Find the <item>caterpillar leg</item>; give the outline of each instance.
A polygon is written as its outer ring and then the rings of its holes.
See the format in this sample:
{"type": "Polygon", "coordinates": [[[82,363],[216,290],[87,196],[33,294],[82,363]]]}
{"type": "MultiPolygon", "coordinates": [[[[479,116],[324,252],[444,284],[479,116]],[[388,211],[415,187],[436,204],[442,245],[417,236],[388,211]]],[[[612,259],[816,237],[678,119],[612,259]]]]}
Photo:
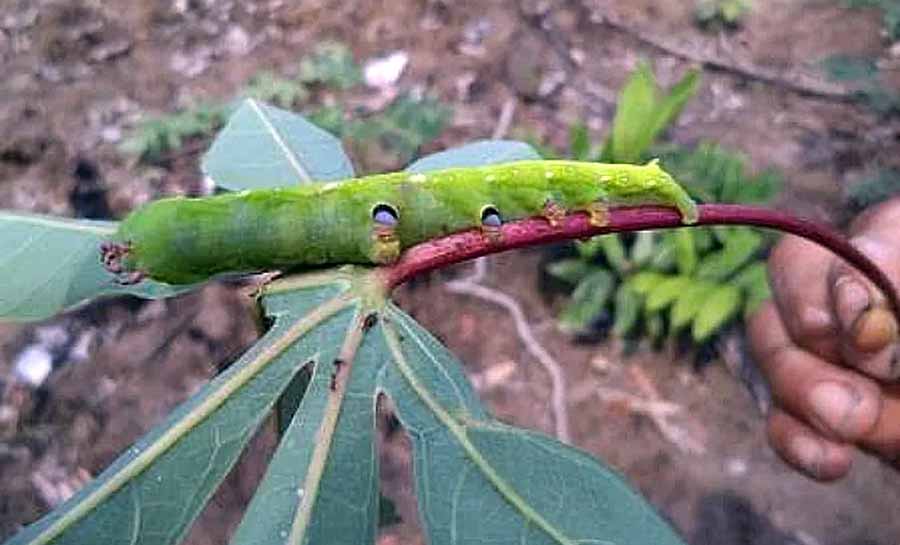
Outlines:
{"type": "Polygon", "coordinates": [[[396,261],[400,256],[400,242],[396,236],[386,236],[377,234],[373,237],[372,246],[372,262],[378,265],[387,265],[396,261]]]}
{"type": "Polygon", "coordinates": [[[590,224],[597,227],[601,227],[607,225],[609,222],[609,211],[607,205],[604,203],[595,201],[587,205],[586,210],[589,215],[589,220],[590,224]]]}
{"type": "Polygon", "coordinates": [[[548,222],[553,227],[557,227],[566,215],[566,210],[557,203],[551,200],[547,200],[544,205],[541,214],[548,222]]]}

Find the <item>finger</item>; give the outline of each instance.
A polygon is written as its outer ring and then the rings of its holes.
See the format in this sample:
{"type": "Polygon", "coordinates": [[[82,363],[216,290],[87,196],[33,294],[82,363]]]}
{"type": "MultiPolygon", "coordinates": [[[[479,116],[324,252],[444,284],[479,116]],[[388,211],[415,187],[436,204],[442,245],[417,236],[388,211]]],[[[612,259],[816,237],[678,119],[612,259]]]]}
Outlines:
{"type": "Polygon", "coordinates": [[[827,250],[795,236],[785,236],[775,247],[768,262],[769,277],[774,299],[791,338],[793,344],[826,360],[839,361],[840,347],[837,337],[838,327],[832,309],[825,273],[829,270],[834,258],[827,250]]]}
{"type": "MultiPolygon", "coordinates": [[[[882,294],[868,281],[842,261],[835,260],[829,275],[830,299],[839,327],[840,350],[842,361],[847,365],[875,378],[890,380],[900,378],[900,363],[896,359],[897,349],[898,325],[882,294]]],[[[882,238],[875,231],[852,238],[853,244],[870,257],[896,285],[900,287],[900,243],[882,238]]],[[[899,235],[894,233],[890,237],[894,239],[899,235]]]]}
{"type": "Polygon", "coordinates": [[[771,445],[783,460],[812,478],[823,481],[830,481],[838,479],[846,475],[852,466],[853,454],[854,449],[849,445],[826,439],[802,422],[784,411],[776,410],[769,415],[767,423],[767,432],[771,445]]]}
{"type": "Polygon", "coordinates": [[[766,303],[750,318],[747,330],[754,356],[771,387],[773,396],[778,405],[798,419],[805,422],[825,436],[842,441],[857,441],[870,432],[878,420],[881,407],[880,391],[876,383],[859,374],[832,364],[797,346],[792,341],[774,304],[766,303]]]}
{"type": "Polygon", "coordinates": [[[900,468],[900,385],[894,384],[884,388],[884,397],[880,416],[871,432],[861,441],[861,445],[867,450],[888,462],[900,468]]]}

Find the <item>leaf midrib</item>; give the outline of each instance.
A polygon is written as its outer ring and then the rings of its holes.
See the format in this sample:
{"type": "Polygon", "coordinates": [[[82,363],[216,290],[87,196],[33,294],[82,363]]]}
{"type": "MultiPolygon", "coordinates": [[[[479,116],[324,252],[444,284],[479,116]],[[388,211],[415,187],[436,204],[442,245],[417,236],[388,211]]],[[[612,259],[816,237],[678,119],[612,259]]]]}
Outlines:
{"type": "MultiPolygon", "coordinates": [[[[382,329],[387,344],[400,373],[407,381],[413,391],[451,433],[472,461],[476,465],[483,475],[494,487],[521,515],[562,545],[577,545],[576,540],[570,538],[544,518],[522,496],[517,493],[512,485],[500,477],[498,473],[484,457],[475,445],[469,440],[465,426],[461,425],[451,416],[419,381],[403,353],[396,334],[390,325],[385,325],[382,329]]],[[[403,324],[410,338],[417,339],[416,335],[403,324]]],[[[428,348],[420,344],[419,348],[428,354],[428,348]]]]}

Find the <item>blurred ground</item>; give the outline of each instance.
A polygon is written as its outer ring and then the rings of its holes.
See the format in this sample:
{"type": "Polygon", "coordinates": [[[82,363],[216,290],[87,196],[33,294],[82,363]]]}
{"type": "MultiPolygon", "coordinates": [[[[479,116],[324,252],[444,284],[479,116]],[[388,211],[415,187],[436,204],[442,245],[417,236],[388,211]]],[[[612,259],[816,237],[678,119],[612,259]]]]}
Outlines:
{"type": "MultiPolygon", "coordinates": [[[[886,48],[876,12],[842,10],[829,1],[757,0],[742,29],[728,34],[703,34],[692,25],[690,2],[589,0],[562,2],[465,1],[365,2],[178,0],[172,2],[64,0],[0,0],[0,207],[68,215],[122,214],[153,195],[194,189],[200,182],[197,151],[173,157],[163,170],[137,169],[115,146],[141,112],[173,112],[194,97],[228,98],[259,69],[285,70],[323,38],[343,40],[361,60],[403,49],[411,61],[398,86],[426,88],[454,106],[454,120],[431,150],[492,135],[505,104],[514,105],[513,134],[531,134],[562,148],[572,122],[583,119],[597,135],[606,134],[617,90],[640,58],[651,58],[663,84],[673,83],[688,66],[708,60],[703,88],[670,135],[681,144],[709,138],[747,153],[756,167],[777,166],[790,180],[781,207],[824,220],[838,216],[841,193],[872,162],[897,165],[900,124],[839,98],[842,91],[808,71],[814,63],[834,53],[877,54],[886,48]],[[105,193],[110,207],[97,209],[95,196],[105,193]]],[[[553,317],[558,301],[541,290],[540,251],[492,258],[486,282],[519,299],[542,344],[562,363],[566,378],[573,442],[623,471],[694,544],[896,545],[900,536],[900,474],[862,458],[850,478],[836,485],[817,485],[788,470],[768,449],[757,404],[719,361],[696,370],[690,357],[642,349],[626,360],[617,344],[578,344],[554,330],[553,317]],[[683,408],[673,422],[699,448],[684,452],[629,402],[597,396],[600,388],[623,390],[644,399],[654,394],[683,408]]],[[[112,461],[116,455],[251,343],[258,333],[252,305],[238,285],[223,284],[171,301],[148,303],[126,301],[100,302],[42,325],[0,327],[0,539],[36,518],[112,461]],[[44,345],[58,369],[38,392],[12,383],[10,369],[23,347],[44,345]]],[[[515,336],[509,316],[491,305],[447,292],[444,282],[461,271],[448,271],[402,290],[398,301],[463,360],[487,402],[502,420],[553,433],[547,376],[515,336]]],[[[222,543],[235,525],[275,440],[264,431],[194,528],[189,543],[222,543]]],[[[385,439],[385,493],[396,501],[405,522],[384,532],[384,543],[420,543],[402,433],[385,439]]],[[[362,168],[397,168],[367,156],[362,168]]]]}

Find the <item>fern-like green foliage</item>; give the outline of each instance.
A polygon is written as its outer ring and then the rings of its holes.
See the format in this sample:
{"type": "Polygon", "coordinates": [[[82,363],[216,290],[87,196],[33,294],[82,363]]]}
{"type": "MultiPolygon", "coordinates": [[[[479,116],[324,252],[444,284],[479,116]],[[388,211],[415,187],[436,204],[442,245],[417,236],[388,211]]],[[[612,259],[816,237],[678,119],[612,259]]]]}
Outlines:
{"type": "Polygon", "coordinates": [[[428,96],[420,97],[404,94],[395,99],[383,112],[351,124],[346,134],[353,139],[365,141],[376,141],[384,148],[390,150],[406,162],[415,154],[422,145],[434,139],[442,132],[452,115],[452,110],[436,99],[428,96]]]}
{"type": "Polygon", "coordinates": [[[890,88],[884,86],[881,80],[881,73],[875,58],[870,56],[848,55],[834,55],[823,60],[821,64],[822,68],[831,79],[853,85],[856,100],[879,113],[887,115],[900,113],[900,94],[890,88]]]}
{"type": "MultiPolygon", "coordinates": [[[[751,229],[736,226],[601,236],[575,245],[575,255],[549,264],[548,273],[573,287],[571,298],[559,317],[561,328],[573,333],[585,333],[607,325],[618,336],[644,335],[656,341],[687,331],[697,344],[710,340],[715,334],[753,310],[770,295],[762,257],[771,240],[751,229]]],[[[672,145],[649,148],[656,138],[672,123],[696,89],[697,81],[691,73],[667,95],[659,90],[648,67],[642,65],[625,86],[610,134],[599,157],[604,160],[637,162],[656,156],[684,187],[700,202],[763,203],[771,201],[781,189],[781,176],[772,170],[750,175],[745,157],[729,152],[711,143],[703,143],[691,150],[672,145]]],[[[587,128],[578,125],[570,131],[569,156],[583,160],[597,159],[587,128]]]]}
{"type": "Polygon", "coordinates": [[[253,98],[263,102],[271,103],[286,110],[306,101],[309,95],[307,87],[300,81],[282,76],[272,71],[263,71],[254,76],[243,90],[242,95],[247,98],[253,98]]]}
{"type": "Polygon", "coordinates": [[[216,104],[200,104],[194,107],[173,114],[151,117],[141,122],[134,132],[120,144],[119,149],[124,153],[136,156],[139,160],[151,163],[159,161],[166,153],[181,148],[188,139],[209,137],[223,125],[231,110],[228,106],[216,104]]]}
{"type": "Polygon", "coordinates": [[[362,71],[359,65],[355,61],[351,50],[344,44],[336,42],[327,42],[319,45],[313,54],[303,59],[300,64],[299,82],[310,85],[318,85],[343,90],[352,88],[362,82],[362,71]]]}
{"type": "Polygon", "coordinates": [[[740,26],[742,20],[750,11],[752,7],[750,0],[696,0],[694,11],[694,18],[700,26],[706,29],[732,29],[740,26]]]}
{"type": "MultiPolygon", "coordinates": [[[[320,45],[299,63],[298,76],[291,78],[267,70],[256,74],[237,95],[242,98],[252,98],[288,109],[300,109],[315,124],[360,146],[376,143],[380,155],[389,156],[389,163],[402,164],[408,162],[422,146],[442,132],[452,114],[451,109],[432,97],[415,97],[403,92],[383,110],[362,117],[356,111],[352,116],[339,104],[321,104],[317,91],[350,91],[362,83],[362,70],[347,46],[332,41],[320,45]]],[[[138,125],[133,132],[119,147],[122,152],[136,156],[144,163],[157,163],[191,138],[208,139],[220,128],[233,110],[232,104],[201,104],[176,113],[149,118],[138,125]]]]}
{"type": "MultiPolygon", "coordinates": [[[[822,68],[831,79],[853,85],[856,97],[859,101],[879,113],[887,115],[900,113],[900,94],[893,89],[884,85],[881,78],[882,74],[875,57],[860,55],[833,55],[821,62],[822,68]]],[[[900,40],[900,0],[842,0],[842,4],[851,8],[879,8],[883,13],[885,32],[892,41],[900,40]]]]}

